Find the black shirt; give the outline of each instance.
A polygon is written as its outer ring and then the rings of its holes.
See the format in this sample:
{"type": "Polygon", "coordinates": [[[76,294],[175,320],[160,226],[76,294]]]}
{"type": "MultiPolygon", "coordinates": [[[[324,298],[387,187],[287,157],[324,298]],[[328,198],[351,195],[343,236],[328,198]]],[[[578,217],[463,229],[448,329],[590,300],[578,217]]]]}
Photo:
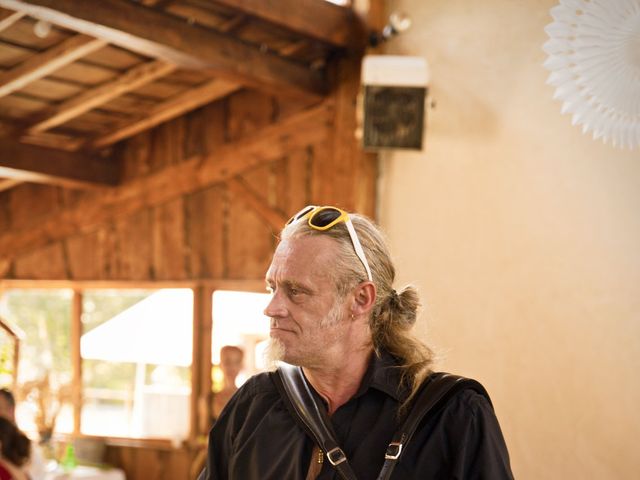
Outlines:
{"type": "MultiPolygon", "coordinates": [[[[199,480],[304,480],[311,460],[313,442],[298,425],[287,409],[269,374],[263,373],[250,378],[228,403],[210,433],[207,466],[199,480]]],[[[440,412],[418,428],[392,475],[392,480],[495,479],[512,479],[507,449],[492,407],[486,398],[472,390],[462,390],[455,395],[440,412]]],[[[359,480],[376,479],[384,461],[384,454],[391,438],[400,425],[396,412],[408,392],[400,386],[400,372],[390,355],[374,356],[358,392],[332,415],[331,421],[339,442],[359,480]]],[[[341,478],[325,458],[318,480],[341,478]]]]}

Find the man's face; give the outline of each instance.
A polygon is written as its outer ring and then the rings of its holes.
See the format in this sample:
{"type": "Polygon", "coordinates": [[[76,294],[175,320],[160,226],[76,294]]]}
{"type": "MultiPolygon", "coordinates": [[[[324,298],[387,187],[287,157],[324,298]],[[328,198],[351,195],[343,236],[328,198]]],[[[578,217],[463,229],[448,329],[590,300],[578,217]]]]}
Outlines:
{"type": "Polygon", "coordinates": [[[307,236],[282,241],[277,248],[266,276],[267,285],[274,295],[264,313],[271,318],[271,340],[280,343],[284,350],[282,359],[288,363],[312,368],[328,364],[327,360],[335,360],[345,342],[345,320],[349,315],[348,300],[338,297],[334,281],[330,275],[334,266],[337,253],[337,245],[334,240],[327,236],[307,236]]]}
{"type": "Polygon", "coordinates": [[[236,350],[222,350],[220,356],[220,368],[222,371],[224,376],[228,378],[235,379],[242,369],[243,367],[243,354],[236,350]]]}

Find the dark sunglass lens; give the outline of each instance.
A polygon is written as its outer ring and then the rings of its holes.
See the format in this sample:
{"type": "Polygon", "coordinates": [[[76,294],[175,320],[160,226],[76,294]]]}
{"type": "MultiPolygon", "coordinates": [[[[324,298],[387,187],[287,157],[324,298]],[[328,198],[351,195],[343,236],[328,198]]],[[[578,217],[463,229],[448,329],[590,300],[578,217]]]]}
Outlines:
{"type": "Polygon", "coordinates": [[[310,212],[315,207],[311,206],[310,206],[305,208],[299,212],[289,219],[286,225],[288,225],[298,220],[310,212]]]}
{"type": "Polygon", "coordinates": [[[313,216],[311,220],[311,224],[316,227],[325,227],[338,218],[342,214],[339,210],[332,208],[327,208],[317,213],[313,216]]]}

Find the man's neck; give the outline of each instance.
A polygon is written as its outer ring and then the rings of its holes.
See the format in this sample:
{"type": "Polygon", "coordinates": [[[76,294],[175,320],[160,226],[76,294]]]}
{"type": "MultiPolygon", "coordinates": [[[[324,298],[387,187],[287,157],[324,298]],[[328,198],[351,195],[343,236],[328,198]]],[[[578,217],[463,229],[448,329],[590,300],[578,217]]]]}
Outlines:
{"type": "Polygon", "coordinates": [[[235,384],[235,378],[228,378],[224,377],[224,383],[223,390],[228,391],[233,391],[237,390],[237,388],[235,384]]]}
{"type": "Polygon", "coordinates": [[[342,359],[339,363],[334,366],[315,368],[302,367],[306,377],[313,387],[327,403],[329,416],[331,415],[340,407],[353,397],[358,390],[368,368],[372,353],[371,349],[352,352],[348,359],[342,359]]]}

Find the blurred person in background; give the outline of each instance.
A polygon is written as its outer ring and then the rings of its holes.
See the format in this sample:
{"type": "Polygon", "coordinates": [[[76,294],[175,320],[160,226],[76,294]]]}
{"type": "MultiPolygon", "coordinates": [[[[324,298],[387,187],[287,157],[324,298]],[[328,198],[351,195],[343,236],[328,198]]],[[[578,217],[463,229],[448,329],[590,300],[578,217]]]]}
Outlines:
{"type": "MultiPolygon", "coordinates": [[[[14,452],[18,457],[13,457],[14,459],[19,458],[22,444],[21,436],[25,438],[31,444],[30,440],[17,428],[15,413],[16,404],[14,395],[8,388],[0,388],[0,420],[7,420],[3,424],[1,441],[2,459],[5,464],[7,459],[11,459],[14,454],[5,453],[5,449],[9,452],[14,452]],[[4,444],[9,441],[13,437],[17,443],[13,447],[4,444]],[[6,424],[8,421],[13,427],[13,429],[9,428],[6,424]]],[[[11,461],[12,465],[4,465],[0,463],[0,466],[18,468],[28,475],[24,477],[33,480],[44,480],[45,476],[45,463],[40,449],[33,443],[29,448],[24,462],[18,463],[11,461]]],[[[17,480],[22,477],[15,476],[3,477],[0,468],[0,480],[15,478],[17,480]]]]}
{"type": "Polygon", "coordinates": [[[29,460],[31,452],[31,442],[28,437],[21,432],[11,420],[0,416],[0,480],[26,480],[30,479],[24,467],[29,460]]]}
{"type": "Polygon", "coordinates": [[[244,353],[242,349],[236,346],[226,345],[221,348],[220,353],[220,369],[223,375],[223,389],[215,394],[213,404],[213,412],[214,418],[218,418],[224,407],[238,389],[236,385],[236,380],[238,375],[243,368],[244,353]]]}

